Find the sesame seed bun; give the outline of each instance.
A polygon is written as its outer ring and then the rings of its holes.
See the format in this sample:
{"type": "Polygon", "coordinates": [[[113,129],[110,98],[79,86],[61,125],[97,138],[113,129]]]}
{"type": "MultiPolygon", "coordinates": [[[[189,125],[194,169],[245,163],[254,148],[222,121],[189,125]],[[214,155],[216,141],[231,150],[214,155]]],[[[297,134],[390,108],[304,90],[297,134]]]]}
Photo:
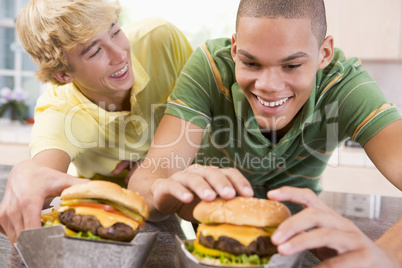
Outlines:
{"type": "Polygon", "coordinates": [[[125,189],[114,183],[107,181],[98,181],[94,180],[87,183],[82,184],[78,184],[65,189],[61,195],[61,200],[78,199],[90,198],[103,199],[111,201],[123,206],[139,214],[146,220],[148,219],[149,215],[149,210],[142,196],[135,192],[125,189]]]}
{"type": "Polygon", "coordinates": [[[275,227],[291,215],[289,210],[285,205],[280,202],[272,200],[254,198],[252,197],[236,197],[230,200],[218,199],[213,200],[215,201],[209,202],[202,201],[194,208],[193,215],[195,219],[202,223],[211,224],[223,224],[223,223],[239,225],[245,225],[259,227],[275,227]]]}

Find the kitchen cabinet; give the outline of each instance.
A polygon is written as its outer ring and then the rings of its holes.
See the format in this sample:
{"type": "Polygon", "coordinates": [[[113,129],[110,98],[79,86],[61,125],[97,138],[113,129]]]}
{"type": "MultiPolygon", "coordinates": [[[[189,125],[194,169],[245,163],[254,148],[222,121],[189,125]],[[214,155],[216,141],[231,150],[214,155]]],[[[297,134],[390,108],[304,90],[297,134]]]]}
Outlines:
{"type": "Polygon", "coordinates": [[[392,184],[375,168],[356,166],[344,166],[340,165],[336,167],[327,166],[322,176],[321,183],[324,191],[339,192],[375,195],[381,195],[385,196],[398,197],[402,198],[402,192],[392,184]]]}
{"type": "Polygon", "coordinates": [[[388,181],[373,164],[366,154],[363,148],[346,146],[344,144],[335,150],[329,161],[327,166],[322,175],[321,185],[325,191],[353,193],[373,195],[378,195],[398,197],[402,197],[402,192],[388,181]]]}
{"type": "Polygon", "coordinates": [[[325,3],[327,12],[328,34],[334,36],[334,46],[342,49],[348,57],[356,56],[362,59],[401,60],[402,56],[402,0],[325,0],[325,3]]]}

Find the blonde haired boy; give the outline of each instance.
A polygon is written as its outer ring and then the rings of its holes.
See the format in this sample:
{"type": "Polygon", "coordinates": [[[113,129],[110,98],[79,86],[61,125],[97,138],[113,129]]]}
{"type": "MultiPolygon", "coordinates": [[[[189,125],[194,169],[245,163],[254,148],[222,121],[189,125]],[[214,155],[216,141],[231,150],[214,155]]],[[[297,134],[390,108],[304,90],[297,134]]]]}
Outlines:
{"type": "Polygon", "coordinates": [[[22,229],[40,226],[40,212],[46,198],[59,195],[63,189],[71,185],[85,181],[66,174],[70,162],[74,164],[80,176],[88,178],[109,180],[124,185],[129,168],[128,163],[140,161],[148,151],[154,131],[162,115],[165,103],[183,66],[192,52],[192,48],[181,31],[167,21],[157,18],[150,18],[122,28],[118,24],[120,7],[117,1],[99,0],[31,0],[21,12],[17,20],[17,29],[22,45],[38,65],[37,77],[40,81],[49,83],[47,91],[38,99],[35,111],[35,120],[30,147],[32,159],[16,165],[11,172],[7,188],[0,209],[0,230],[7,235],[12,244],[22,229]]]}

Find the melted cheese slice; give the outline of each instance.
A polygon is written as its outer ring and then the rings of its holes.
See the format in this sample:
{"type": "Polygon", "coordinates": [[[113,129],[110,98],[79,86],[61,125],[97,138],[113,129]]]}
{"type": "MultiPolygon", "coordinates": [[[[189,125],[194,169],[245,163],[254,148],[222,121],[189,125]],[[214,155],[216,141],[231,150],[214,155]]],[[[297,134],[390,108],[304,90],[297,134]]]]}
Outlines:
{"type": "Polygon", "coordinates": [[[62,212],[70,208],[74,209],[76,214],[79,215],[90,215],[95,216],[103,227],[107,228],[118,222],[124,223],[128,225],[134,229],[134,230],[138,228],[139,224],[135,221],[123,216],[116,214],[107,212],[101,209],[86,207],[74,207],[64,206],[66,207],[62,207],[57,211],[62,212]]]}
{"type": "Polygon", "coordinates": [[[229,237],[235,239],[245,246],[247,246],[261,236],[271,236],[275,228],[269,228],[272,229],[268,231],[261,228],[246,226],[239,226],[227,224],[214,225],[200,224],[197,230],[197,239],[202,232],[203,237],[212,236],[217,241],[221,236],[229,237]]]}

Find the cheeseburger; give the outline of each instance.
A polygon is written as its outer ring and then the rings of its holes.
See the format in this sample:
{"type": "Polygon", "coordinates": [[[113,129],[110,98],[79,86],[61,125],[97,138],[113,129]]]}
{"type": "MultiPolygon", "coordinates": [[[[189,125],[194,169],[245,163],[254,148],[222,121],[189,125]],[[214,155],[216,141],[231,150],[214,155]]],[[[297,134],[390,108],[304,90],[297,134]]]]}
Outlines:
{"type": "Polygon", "coordinates": [[[203,263],[218,265],[260,265],[268,263],[270,256],[277,252],[275,247],[271,242],[270,237],[280,223],[290,216],[290,211],[285,205],[279,202],[270,200],[247,197],[237,197],[230,200],[217,199],[211,202],[201,201],[195,208],[193,212],[194,218],[200,222],[197,231],[196,239],[193,244],[194,248],[192,253],[203,263]]]}
{"type": "Polygon", "coordinates": [[[60,223],[66,226],[67,235],[74,236],[83,234],[92,237],[98,237],[111,240],[130,242],[139,231],[139,225],[144,225],[149,216],[149,210],[143,198],[138,194],[132,191],[125,189],[114,183],[106,181],[93,181],[83,184],[75,185],[65,189],[60,196],[61,201],[59,209],[41,217],[43,222],[51,222],[52,225],[60,223]]]}

